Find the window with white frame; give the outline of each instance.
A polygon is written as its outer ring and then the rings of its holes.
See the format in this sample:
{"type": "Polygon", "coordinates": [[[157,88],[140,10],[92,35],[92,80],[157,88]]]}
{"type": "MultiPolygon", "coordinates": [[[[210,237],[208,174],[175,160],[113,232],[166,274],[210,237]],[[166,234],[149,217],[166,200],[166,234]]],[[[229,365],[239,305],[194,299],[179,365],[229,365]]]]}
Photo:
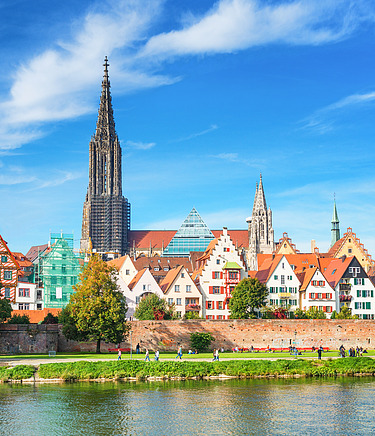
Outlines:
{"type": "Polygon", "coordinates": [[[191,292],[191,285],[186,285],[186,292],[189,293],[191,292]]]}
{"type": "Polygon", "coordinates": [[[173,298],[168,298],[168,304],[171,305],[173,304],[173,298]]]}
{"type": "Polygon", "coordinates": [[[176,305],[179,306],[181,305],[181,298],[177,298],[176,301],[176,305]]]}
{"type": "Polygon", "coordinates": [[[180,285],[175,285],[174,290],[176,292],[180,292],[180,285]]]}
{"type": "Polygon", "coordinates": [[[218,286],[213,286],[212,289],[213,294],[220,294],[220,287],[218,286]]]}

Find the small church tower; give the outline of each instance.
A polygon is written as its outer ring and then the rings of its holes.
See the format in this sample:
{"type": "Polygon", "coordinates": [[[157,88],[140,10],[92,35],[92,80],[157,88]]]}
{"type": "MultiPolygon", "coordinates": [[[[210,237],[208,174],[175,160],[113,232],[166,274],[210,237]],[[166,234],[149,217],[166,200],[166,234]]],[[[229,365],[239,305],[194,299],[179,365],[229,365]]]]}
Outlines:
{"type": "Polygon", "coordinates": [[[335,198],[334,200],[334,204],[333,215],[331,223],[332,224],[331,231],[331,248],[340,238],[339,220],[338,216],[335,198]]]}
{"type": "Polygon", "coordinates": [[[260,253],[270,254],[275,250],[274,237],[274,231],[272,225],[272,212],[270,208],[267,208],[262,180],[262,175],[260,175],[259,187],[256,183],[256,190],[252,214],[251,219],[248,220],[249,248],[247,258],[248,268],[251,270],[257,270],[257,254],[260,253]]]}

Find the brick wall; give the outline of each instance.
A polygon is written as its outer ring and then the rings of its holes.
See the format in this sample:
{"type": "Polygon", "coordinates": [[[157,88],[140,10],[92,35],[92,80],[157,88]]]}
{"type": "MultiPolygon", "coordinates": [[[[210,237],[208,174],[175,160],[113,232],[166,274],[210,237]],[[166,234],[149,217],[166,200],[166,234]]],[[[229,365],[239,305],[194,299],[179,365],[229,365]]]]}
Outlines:
{"type": "MultiPolygon", "coordinates": [[[[192,332],[209,332],[214,336],[215,340],[212,347],[220,347],[229,350],[236,346],[250,348],[252,344],[254,348],[279,347],[287,347],[296,338],[298,347],[308,347],[321,345],[337,350],[342,343],[347,348],[351,346],[361,346],[365,348],[375,349],[375,322],[363,320],[224,320],[220,321],[198,320],[188,320],[184,321],[132,321],[132,346],[135,350],[136,343],[140,343],[143,352],[144,348],[174,351],[180,345],[187,351],[190,347],[189,339],[192,332]]],[[[23,353],[46,353],[50,350],[56,350],[62,352],[78,351],[83,352],[95,351],[96,343],[77,342],[68,340],[61,334],[61,326],[51,325],[15,325],[1,324],[0,329],[0,353],[4,354],[23,353]]],[[[105,352],[110,348],[116,348],[117,344],[102,343],[101,350],[105,352]]],[[[121,347],[130,347],[130,337],[125,341],[121,343],[121,347]]]]}
{"type": "Polygon", "coordinates": [[[34,353],[46,354],[50,351],[57,351],[58,345],[58,325],[52,325],[24,324],[21,325],[15,324],[0,324],[0,354],[34,353]]]}
{"type": "MultiPolygon", "coordinates": [[[[321,345],[337,350],[342,343],[347,348],[351,346],[361,346],[367,348],[375,348],[375,322],[363,320],[225,320],[219,321],[197,320],[187,320],[185,321],[132,321],[132,344],[134,349],[138,341],[142,348],[165,350],[175,350],[178,345],[182,345],[185,350],[190,348],[189,340],[191,332],[210,332],[214,337],[213,347],[222,347],[229,350],[236,346],[250,348],[252,344],[254,348],[276,347],[288,347],[296,339],[298,347],[308,347],[321,345]]],[[[127,341],[124,346],[129,346],[129,337],[127,341]]]]}

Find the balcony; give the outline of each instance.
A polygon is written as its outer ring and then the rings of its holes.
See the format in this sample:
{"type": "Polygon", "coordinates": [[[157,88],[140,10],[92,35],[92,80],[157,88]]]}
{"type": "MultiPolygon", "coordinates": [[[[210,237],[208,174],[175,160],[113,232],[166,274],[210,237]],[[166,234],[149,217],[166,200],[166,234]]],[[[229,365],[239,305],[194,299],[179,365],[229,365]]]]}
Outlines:
{"type": "Polygon", "coordinates": [[[340,302],[349,302],[351,301],[353,297],[350,295],[340,295],[339,298],[340,302]]]}
{"type": "Polygon", "coordinates": [[[343,283],[339,284],[339,290],[342,291],[350,291],[351,289],[351,284],[349,283],[343,283]]]}
{"type": "Polygon", "coordinates": [[[189,304],[185,306],[185,311],[200,311],[201,307],[199,304],[189,304]]]}
{"type": "Polygon", "coordinates": [[[282,298],[289,298],[291,297],[291,293],[287,292],[279,292],[279,297],[282,298]]]}

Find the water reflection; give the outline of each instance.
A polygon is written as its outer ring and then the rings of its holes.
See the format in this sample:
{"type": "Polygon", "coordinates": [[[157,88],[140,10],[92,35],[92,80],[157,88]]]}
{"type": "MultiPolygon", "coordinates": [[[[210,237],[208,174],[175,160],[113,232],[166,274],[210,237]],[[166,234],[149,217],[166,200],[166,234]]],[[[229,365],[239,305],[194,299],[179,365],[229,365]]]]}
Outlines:
{"type": "Polygon", "coordinates": [[[171,434],[210,435],[256,435],[324,434],[347,435],[351,434],[366,435],[373,433],[373,424],[375,381],[371,378],[354,379],[345,378],[320,380],[246,380],[127,383],[83,383],[52,385],[0,385],[0,435],[167,435],[171,434]]]}

